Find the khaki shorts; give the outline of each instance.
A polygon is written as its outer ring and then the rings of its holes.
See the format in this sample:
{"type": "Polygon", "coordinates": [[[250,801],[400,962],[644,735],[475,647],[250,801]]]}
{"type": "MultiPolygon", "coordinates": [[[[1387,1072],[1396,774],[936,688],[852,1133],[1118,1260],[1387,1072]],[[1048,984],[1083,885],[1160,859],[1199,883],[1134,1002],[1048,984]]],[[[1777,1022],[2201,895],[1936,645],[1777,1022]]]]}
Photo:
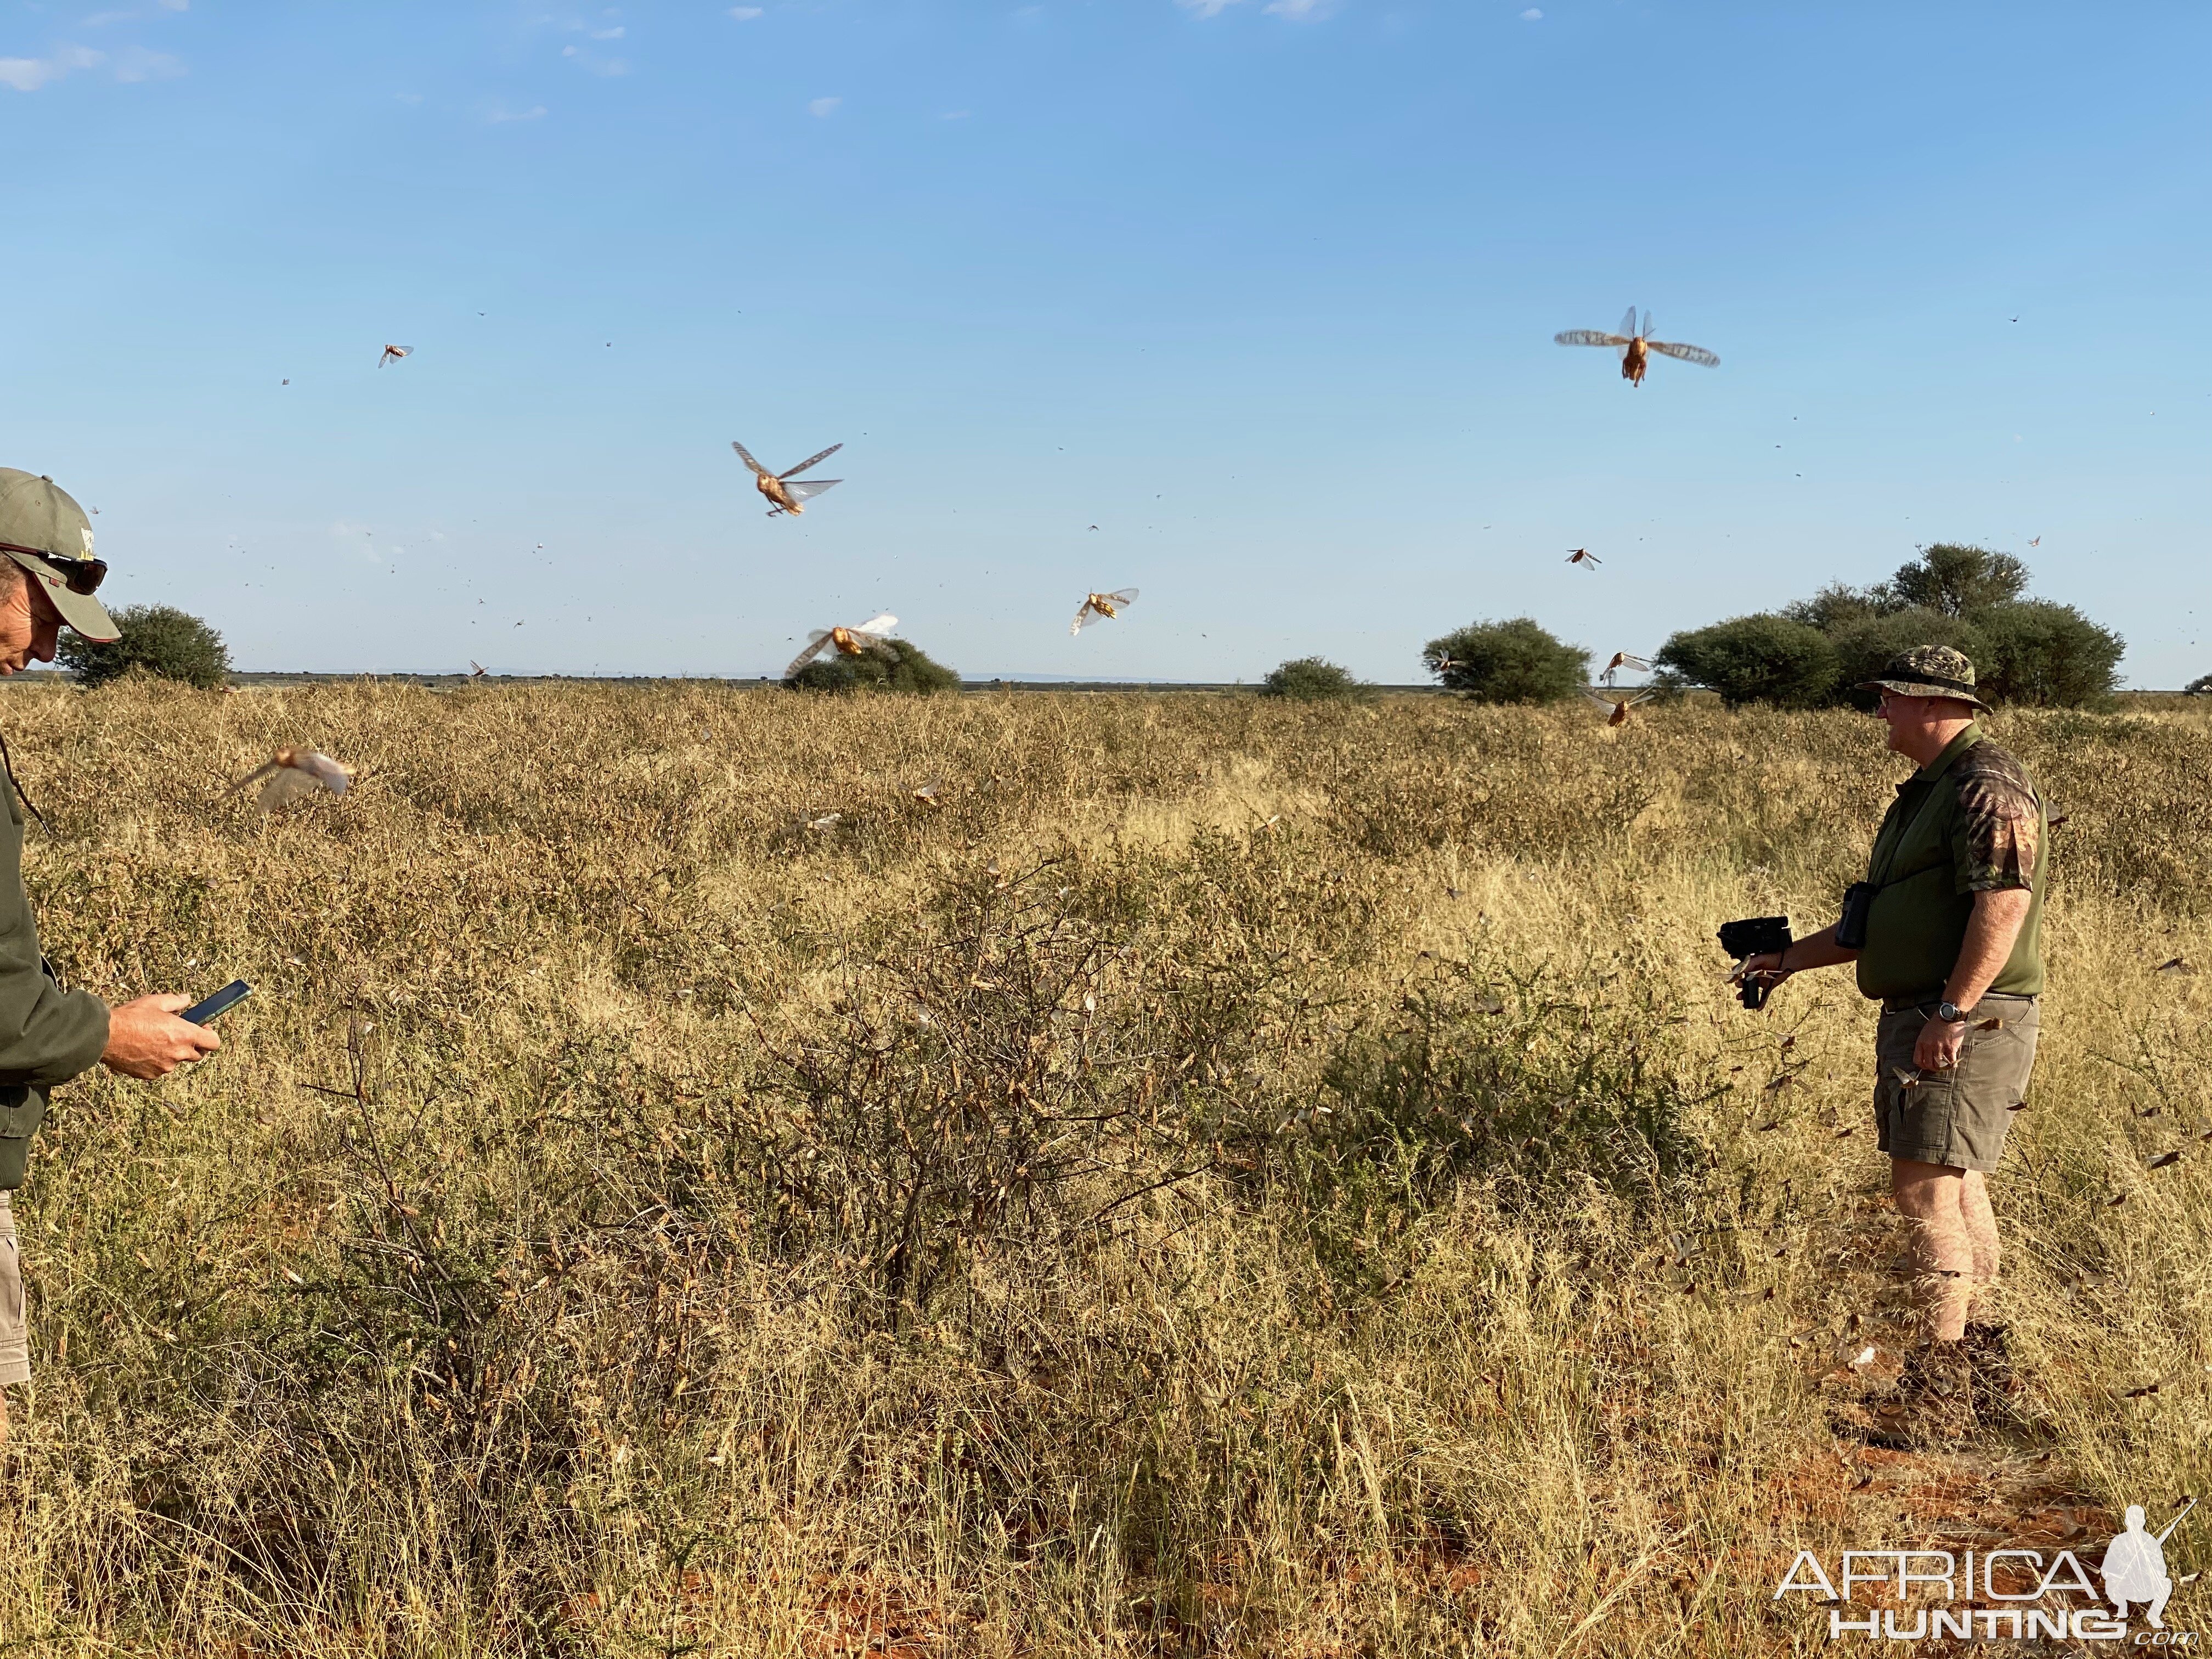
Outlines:
{"type": "Polygon", "coordinates": [[[27,1382],[30,1377],[25,1294],[12,1208],[12,1193],[0,1189],[0,1387],[27,1382]]]}
{"type": "Polygon", "coordinates": [[[1899,1074],[1917,1073],[1914,1051],[1920,1032],[1935,1014],[1937,999],[1918,1006],[1885,1003],[1877,1033],[1878,1074],[1875,1098],[1879,1149],[1893,1158],[1989,1173],[1996,1170],[2014,1107],[2023,1102],[2034,1058],[2038,1030],[2037,999],[1993,994],[1984,996],[1969,1020],[1957,1063],[1952,1069],[1925,1074],[1914,1086],[1905,1087],[1899,1074]],[[2002,1023],[1995,1030],[1977,1030],[1993,1017],[2002,1023]]]}

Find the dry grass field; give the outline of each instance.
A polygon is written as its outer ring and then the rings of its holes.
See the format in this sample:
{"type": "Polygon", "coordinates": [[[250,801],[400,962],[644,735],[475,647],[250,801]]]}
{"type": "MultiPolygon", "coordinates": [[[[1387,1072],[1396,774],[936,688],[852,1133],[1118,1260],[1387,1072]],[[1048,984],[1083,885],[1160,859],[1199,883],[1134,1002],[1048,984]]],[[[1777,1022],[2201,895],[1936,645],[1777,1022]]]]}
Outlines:
{"type": "MultiPolygon", "coordinates": [[[[106,996],[254,981],[214,1060],[159,1088],[94,1076],[62,1092],[20,1196],[39,1372],[0,1468],[0,1651],[94,1655],[1781,1654],[1828,1646],[1811,1610],[1770,1596],[1794,1549],[2108,1535],[2117,1510],[2212,1480],[2212,1040],[2206,1032],[2212,724],[2190,707],[2001,719],[2061,813],[2047,933],[2053,979],[2038,1079],[1998,1184],[2014,1351],[2029,1380],[2018,1419],[1958,1458],[1877,1455],[1834,1429],[1868,1385],[1838,1358],[1871,1343],[1893,1364],[1904,1285],[1869,1108],[1872,1014],[1839,975],[1794,981],[1763,1018],[1735,1006],[1712,928],[1772,909],[1824,925],[1901,770],[1866,719],[1662,708],[1630,725],[1412,699],[1308,708],[1206,696],[826,701],[736,689],[421,690],[365,684],[216,696],[125,684],[94,695],[21,688],[3,708],[19,771],[53,829],[31,831],[27,872],[57,968],[106,996]],[[360,767],[353,793],[267,822],[223,784],[286,742],[318,744],[360,767]]],[[[2179,1572],[2212,1558],[2212,1532],[2191,1523],[2168,1548],[2179,1572]]],[[[2205,1598],[2189,1584],[2166,1616],[2193,1629],[2205,1598]]]]}

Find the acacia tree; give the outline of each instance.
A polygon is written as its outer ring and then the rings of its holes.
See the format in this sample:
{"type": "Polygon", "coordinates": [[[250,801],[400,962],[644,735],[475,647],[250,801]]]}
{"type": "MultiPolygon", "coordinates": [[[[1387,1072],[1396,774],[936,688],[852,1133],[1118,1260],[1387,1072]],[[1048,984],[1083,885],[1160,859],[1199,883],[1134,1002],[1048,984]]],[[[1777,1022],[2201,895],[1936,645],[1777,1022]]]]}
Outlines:
{"type": "Polygon", "coordinates": [[[1859,684],[1873,679],[1893,658],[1920,646],[1945,646],[1959,650],[1982,669],[1987,656],[1986,641],[1973,620],[1918,606],[1863,618],[1838,629],[1829,637],[1837,652],[1838,669],[1835,698],[1871,710],[1879,695],[1854,690],[1859,684]]]}
{"type": "Polygon", "coordinates": [[[1654,660],[1667,680],[1713,690],[1730,707],[1760,702],[1784,708],[1811,708],[1829,702],[1838,676],[1838,651],[1827,635],[1806,623],[1784,615],[1759,614],[1738,617],[1671,636],[1654,660]]]}
{"type": "Polygon", "coordinates": [[[1979,682],[1989,695],[2006,702],[2039,706],[2078,706],[2100,701],[2110,694],[2117,682],[2117,665],[2125,647],[2122,637],[2093,622],[2075,608],[2045,601],[2023,600],[1991,606],[1975,616],[1974,623],[1984,642],[1984,654],[1975,658],[1979,682]]]}
{"type": "Polygon", "coordinates": [[[1889,602],[1883,609],[1901,610],[1915,607],[1953,617],[1966,617],[1988,607],[2020,599],[2026,592],[2030,574],[2017,556],[1965,544],[1936,544],[1923,549],[1919,558],[1899,568],[1885,586],[1889,602]]]}
{"type": "Polygon", "coordinates": [[[1808,625],[1825,634],[1833,632],[1840,627],[1886,613],[1887,608],[1885,588],[1856,589],[1838,581],[1825,586],[1811,599],[1795,601],[1783,607],[1780,615],[1790,620],[1808,625]]]}
{"type": "Polygon", "coordinates": [[[1316,656],[1286,660],[1265,676],[1259,689],[1260,695],[1305,702],[1352,699],[1361,695],[1364,689],[1349,670],[1316,656]]]}
{"type": "Polygon", "coordinates": [[[1588,683],[1589,650],[1564,643],[1529,617],[1522,617],[1504,621],[1474,623],[1427,643],[1423,651],[1424,665],[1445,689],[1462,693],[1473,701],[1498,703],[1547,703],[1577,695],[1588,683]]]}
{"type": "Polygon", "coordinates": [[[120,637],[113,642],[88,641],[72,631],[65,631],[57,648],[57,660],[86,689],[96,688],[133,671],[182,682],[204,690],[225,685],[231,667],[227,648],[219,633],[204,620],[167,605],[133,605],[112,613],[120,637]]]}
{"type": "Polygon", "coordinates": [[[850,657],[835,653],[809,663],[785,684],[802,690],[834,692],[886,691],[922,696],[957,690],[962,683],[957,672],[930,658],[917,646],[900,638],[884,641],[892,654],[889,657],[869,650],[850,657]]]}

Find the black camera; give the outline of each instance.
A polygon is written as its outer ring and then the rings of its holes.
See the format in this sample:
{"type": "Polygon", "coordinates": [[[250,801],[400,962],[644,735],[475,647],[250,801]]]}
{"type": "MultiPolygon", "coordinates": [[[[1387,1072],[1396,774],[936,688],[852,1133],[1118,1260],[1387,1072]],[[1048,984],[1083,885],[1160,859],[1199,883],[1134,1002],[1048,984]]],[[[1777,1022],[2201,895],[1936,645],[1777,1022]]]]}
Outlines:
{"type": "MultiPolygon", "coordinates": [[[[1722,925],[1717,935],[1723,950],[1741,964],[1753,956],[1784,951],[1795,941],[1787,916],[1773,916],[1733,921],[1722,925]]],[[[1739,1000],[1746,1009],[1756,1011],[1763,1007],[1772,986],[1765,977],[1743,975],[1738,980],[1739,1000]]]]}

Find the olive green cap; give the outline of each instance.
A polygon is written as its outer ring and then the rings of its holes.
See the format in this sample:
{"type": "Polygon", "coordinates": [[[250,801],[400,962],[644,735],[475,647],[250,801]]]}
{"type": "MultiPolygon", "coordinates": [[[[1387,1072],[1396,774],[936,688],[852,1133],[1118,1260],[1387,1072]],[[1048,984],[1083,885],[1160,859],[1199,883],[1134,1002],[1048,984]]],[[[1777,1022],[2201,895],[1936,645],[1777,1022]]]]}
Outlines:
{"type": "Polygon", "coordinates": [[[94,560],[94,532],[81,505],[48,477],[10,468],[0,468],[0,551],[38,580],[65,623],[87,640],[108,643],[121,637],[113,620],[92,595],[70,591],[67,572],[47,562],[50,557],[74,563],[94,560]]]}
{"type": "Polygon", "coordinates": [[[1975,668],[1969,659],[1957,650],[1938,646],[1923,646],[1899,654],[1886,664],[1881,677],[1856,685],[1855,690],[1887,690],[1903,696],[1948,698],[1960,701],[1987,712],[1988,705],[1977,696],[1975,668]]]}

